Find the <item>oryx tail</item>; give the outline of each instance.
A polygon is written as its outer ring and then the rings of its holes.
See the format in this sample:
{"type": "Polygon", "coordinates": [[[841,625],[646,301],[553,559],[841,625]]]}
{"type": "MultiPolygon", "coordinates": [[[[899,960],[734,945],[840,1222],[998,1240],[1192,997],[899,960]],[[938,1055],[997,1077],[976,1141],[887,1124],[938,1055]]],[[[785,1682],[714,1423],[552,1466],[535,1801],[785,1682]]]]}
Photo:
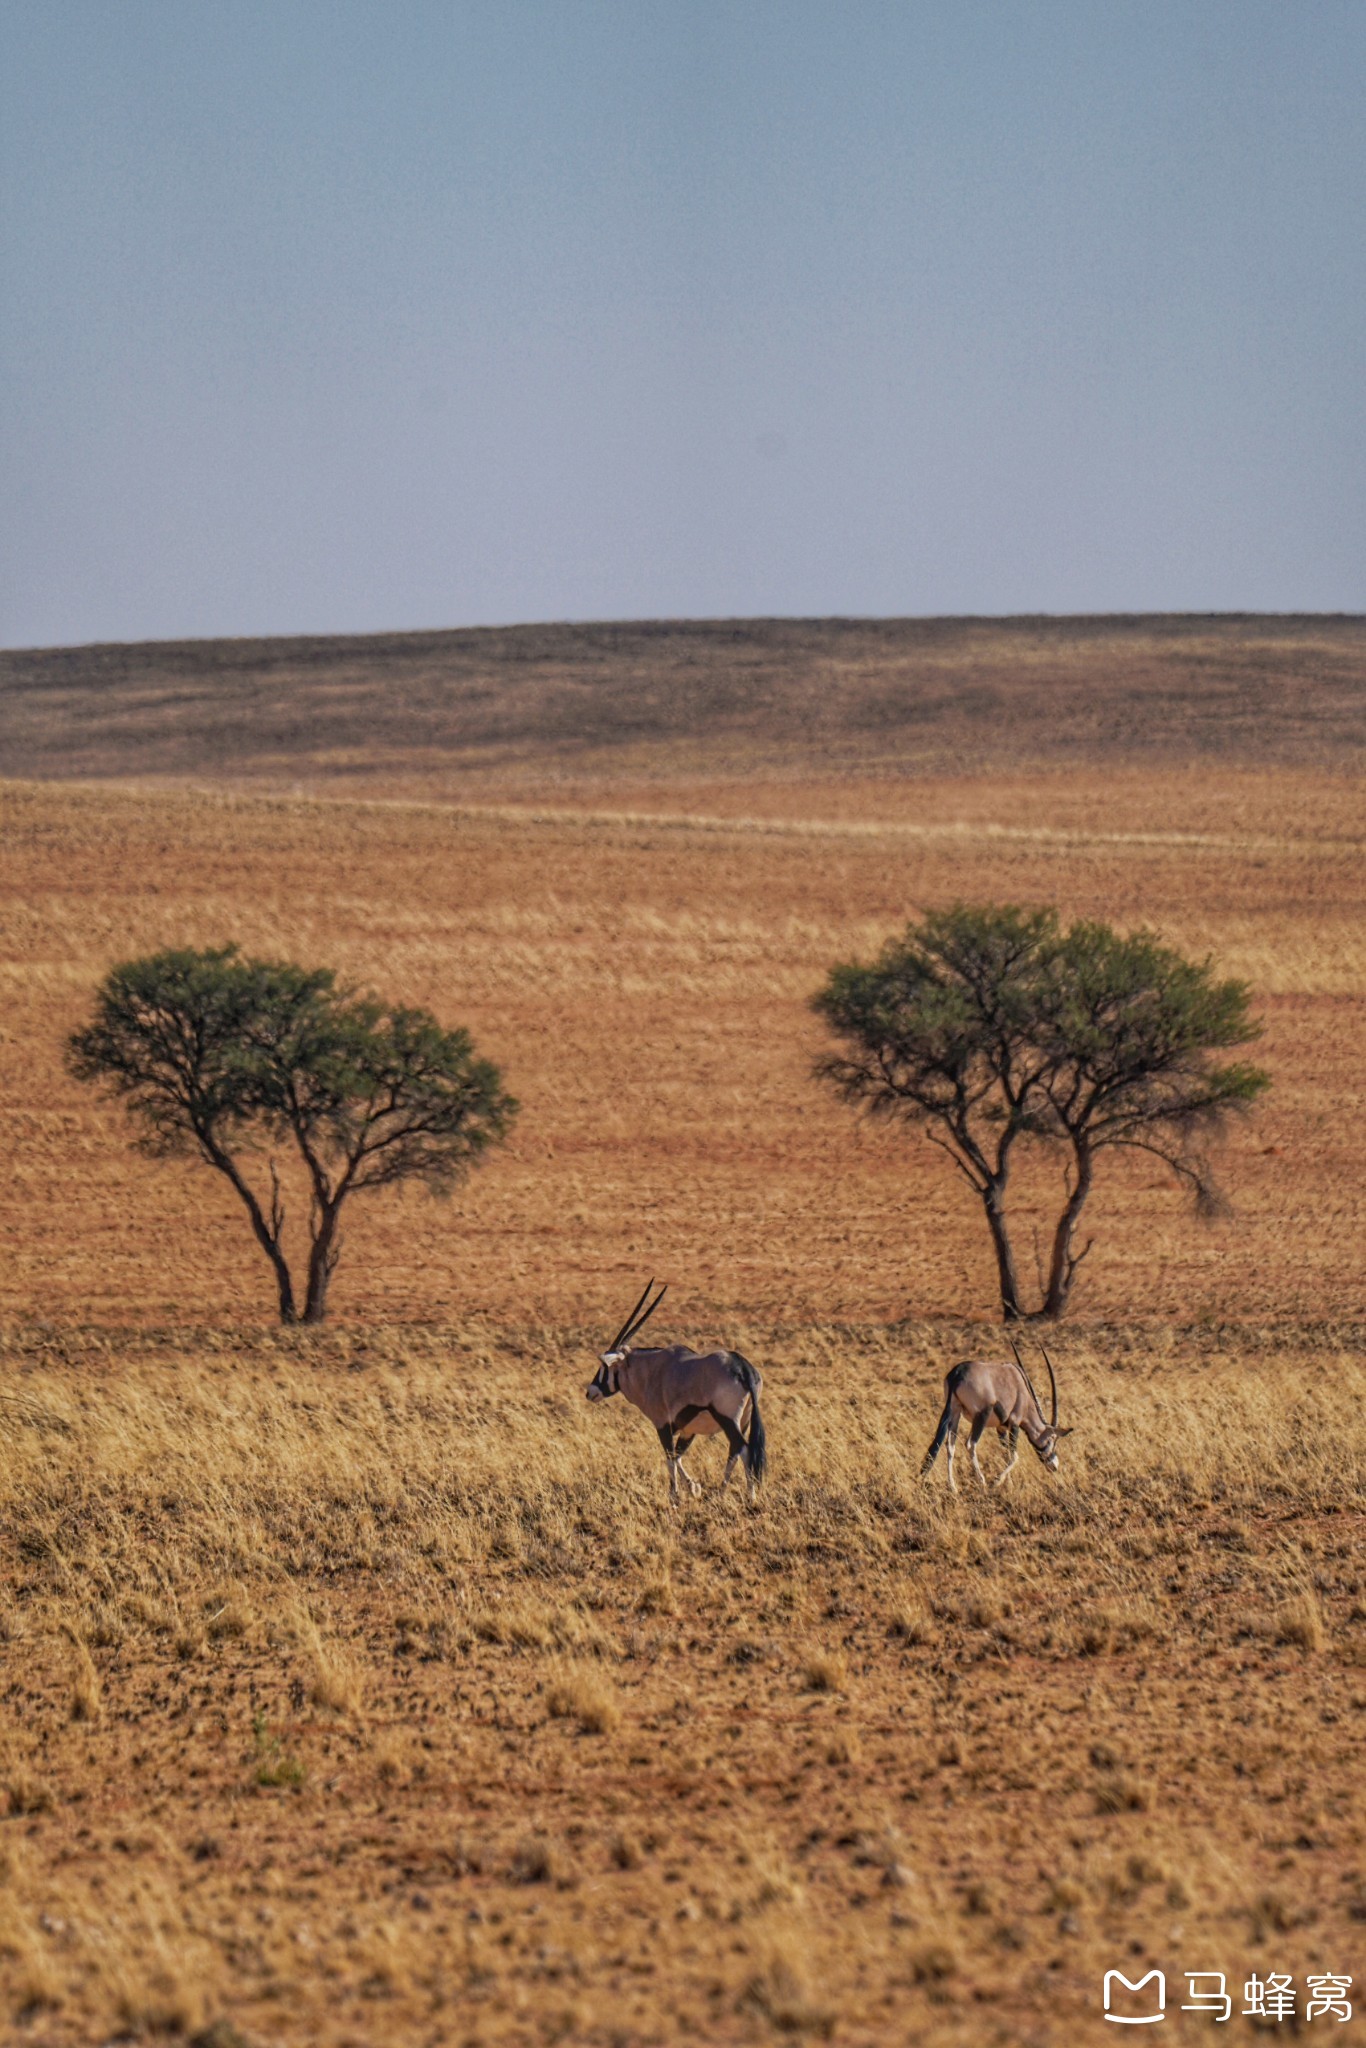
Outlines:
{"type": "Polygon", "coordinates": [[[733,1351],[729,1354],[733,1363],[738,1368],[741,1382],[750,1399],[751,1409],[751,1422],[747,1445],[746,1463],[751,1480],[756,1484],[762,1480],[766,1471],[766,1434],[760,1413],[759,1396],[761,1381],[755,1367],[739,1353],[733,1351]]]}

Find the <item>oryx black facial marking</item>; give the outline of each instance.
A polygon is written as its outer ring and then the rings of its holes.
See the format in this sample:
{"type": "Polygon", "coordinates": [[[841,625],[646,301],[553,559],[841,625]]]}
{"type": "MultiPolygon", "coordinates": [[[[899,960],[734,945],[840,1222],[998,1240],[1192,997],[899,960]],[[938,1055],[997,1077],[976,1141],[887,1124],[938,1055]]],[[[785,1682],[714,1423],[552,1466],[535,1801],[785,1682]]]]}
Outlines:
{"type": "Polygon", "coordinates": [[[619,1391],[615,1367],[604,1362],[587,1389],[587,1398],[593,1401],[611,1398],[619,1391]]]}

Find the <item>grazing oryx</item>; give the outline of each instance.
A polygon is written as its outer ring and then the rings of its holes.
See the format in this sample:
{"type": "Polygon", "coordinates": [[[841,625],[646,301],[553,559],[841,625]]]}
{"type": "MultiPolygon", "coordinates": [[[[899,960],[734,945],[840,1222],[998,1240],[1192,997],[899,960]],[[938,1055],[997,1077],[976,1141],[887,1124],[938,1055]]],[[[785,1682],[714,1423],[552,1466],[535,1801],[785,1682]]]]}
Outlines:
{"type": "Polygon", "coordinates": [[[1048,1471],[1058,1471],[1057,1442],[1072,1430],[1058,1427],[1058,1386],[1047,1354],[1040,1345],[1051,1382],[1052,1421],[1045,1421],[1043,1410],[1012,1338],[1015,1364],[970,1360],[955,1365],[945,1378],[945,1403],[938,1428],[921,1466],[922,1477],[928,1474],[942,1445],[947,1444],[948,1487],[957,1492],[953,1469],[958,1428],[963,1417],[971,1422],[969,1444],[972,1467],[984,1487],[989,1484],[978,1461],[977,1444],[988,1423],[994,1423],[1000,1437],[1009,1439],[1009,1458],[994,1484],[1003,1485],[1017,1461],[1019,1436],[1022,1429],[1048,1471]]]}
{"type": "Polygon", "coordinates": [[[653,1422],[668,1462],[671,1497],[678,1499],[680,1474],[695,1497],[703,1490],[682,1465],[694,1437],[724,1432],[731,1450],[721,1490],[728,1486],[737,1462],[743,1463],[751,1501],[766,1468],[766,1438],[758,1403],[763,1380],[757,1369],[737,1352],[720,1350],[700,1355],[683,1346],[655,1349],[628,1349],[631,1338],[660,1304],[665,1287],[649,1302],[652,1279],[609,1348],[600,1355],[600,1368],[585,1392],[590,1403],[605,1400],[620,1392],[653,1422]],[[743,1433],[747,1413],[750,1418],[748,1440],[743,1433]]]}

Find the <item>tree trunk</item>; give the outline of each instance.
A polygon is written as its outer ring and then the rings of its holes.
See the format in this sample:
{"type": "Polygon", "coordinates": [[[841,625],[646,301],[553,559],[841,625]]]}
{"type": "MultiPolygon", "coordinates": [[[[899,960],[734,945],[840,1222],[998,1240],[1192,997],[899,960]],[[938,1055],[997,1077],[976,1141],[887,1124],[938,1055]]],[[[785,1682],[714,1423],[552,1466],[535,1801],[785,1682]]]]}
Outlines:
{"type": "Polygon", "coordinates": [[[267,1245],[266,1249],[275,1272],[279,1298],[279,1317],[282,1324],[294,1324],[298,1319],[291,1277],[286,1261],[277,1248],[267,1245]]]}
{"type": "Polygon", "coordinates": [[[201,1138],[205,1156],[213,1166],[228,1178],[248,1212],[254,1234],[272,1266],[277,1284],[280,1322],[293,1325],[298,1319],[291,1274],[280,1243],[284,1217],[284,1212],[272,1165],[273,1200],[271,1217],[268,1221],[254,1193],[241,1174],[231,1156],[220,1147],[201,1138]]]}
{"type": "Polygon", "coordinates": [[[985,1210],[996,1256],[1003,1317],[1008,1321],[1022,1319],[1025,1313],[1020,1302],[1018,1281],[1013,1250],[1010,1242],[1003,1202],[1003,1186],[991,1185],[982,1191],[985,1210]]]}
{"type": "Polygon", "coordinates": [[[291,1274],[278,1240],[265,1220],[256,1203],[252,1201],[248,1204],[254,1232],[273,1268],[278,1291],[279,1317],[282,1324],[294,1324],[298,1319],[291,1274]]]}
{"type": "Polygon", "coordinates": [[[318,1324],[325,1318],[328,1287],[341,1250],[336,1235],[339,1205],[321,1210],[317,1217],[316,1228],[309,1259],[307,1295],[302,1319],[305,1324],[318,1324]]]}
{"type": "Polygon", "coordinates": [[[1086,1251],[1074,1256],[1071,1248],[1075,1227],[1091,1188],[1093,1167],[1091,1153],[1087,1147],[1077,1147],[1075,1152],[1076,1164],[1076,1181],[1055,1229],[1046,1294],[1040,1314],[1046,1319],[1055,1320],[1061,1317],[1067,1305],[1076,1271],[1086,1251]]]}

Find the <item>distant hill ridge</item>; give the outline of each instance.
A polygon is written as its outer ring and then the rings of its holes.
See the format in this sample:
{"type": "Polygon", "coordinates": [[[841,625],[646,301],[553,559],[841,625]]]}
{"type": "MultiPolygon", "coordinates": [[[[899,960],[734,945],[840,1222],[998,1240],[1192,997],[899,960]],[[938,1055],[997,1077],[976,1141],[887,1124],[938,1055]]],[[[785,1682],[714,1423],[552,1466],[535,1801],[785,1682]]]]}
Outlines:
{"type": "Polygon", "coordinates": [[[0,652],[0,775],[18,778],[371,778],[442,770],[469,776],[756,773],[917,774],[1080,763],[1218,761],[1227,765],[1359,768],[1366,757],[1366,617],[1215,614],[984,619],[666,621],[534,626],[370,635],[107,645],[0,652]]]}

